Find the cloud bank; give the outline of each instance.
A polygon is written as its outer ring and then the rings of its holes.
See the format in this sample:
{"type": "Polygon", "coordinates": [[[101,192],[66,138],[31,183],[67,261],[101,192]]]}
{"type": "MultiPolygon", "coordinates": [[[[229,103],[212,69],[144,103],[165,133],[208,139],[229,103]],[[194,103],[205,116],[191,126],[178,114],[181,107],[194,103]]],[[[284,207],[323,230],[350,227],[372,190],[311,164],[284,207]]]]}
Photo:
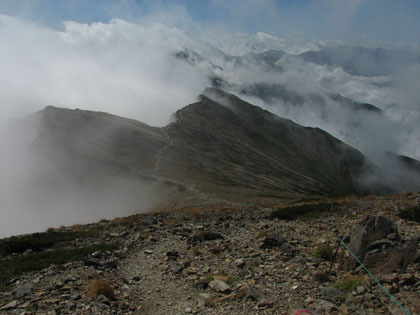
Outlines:
{"type": "Polygon", "coordinates": [[[48,105],[106,111],[138,119],[154,125],[163,125],[167,123],[170,113],[181,106],[192,102],[206,84],[203,78],[187,65],[177,62],[173,55],[187,39],[183,33],[176,29],[159,24],[154,24],[147,27],[133,24],[120,20],[112,20],[108,23],[79,24],[74,22],[65,22],[63,32],[43,27],[8,16],[0,16],[0,69],[0,83],[2,90],[0,97],[1,109],[0,116],[2,125],[12,117],[17,117],[48,105]]]}

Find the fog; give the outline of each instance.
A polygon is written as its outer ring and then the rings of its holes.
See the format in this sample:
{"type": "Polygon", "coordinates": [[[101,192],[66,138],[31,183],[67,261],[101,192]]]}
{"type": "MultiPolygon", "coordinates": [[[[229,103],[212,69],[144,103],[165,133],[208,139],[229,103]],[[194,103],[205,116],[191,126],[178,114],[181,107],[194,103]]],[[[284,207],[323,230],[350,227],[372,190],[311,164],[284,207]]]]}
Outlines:
{"type": "Polygon", "coordinates": [[[176,62],[171,53],[180,49],[182,43],[188,40],[179,30],[159,24],[154,24],[147,27],[133,24],[120,20],[112,20],[108,23],[79,24],[74,22],[64,22],[64,31],[58,31],[6,16],[0,16],[0,39],[2,43],[0,50],[0,83],[2,90],[0,101],[2,105],[0,123],[3,124],[12,117],[18,117],[49,105],[107,111],[118,115],[132,117],[156,125],[163,125],[167,123],[169,114],[179,107],[192,101],[201,91],[206,82],[185,64],[176,62]]]}
{"type": "MultiPolygon", "coordinates": [[[[154,126],[165,126],[176,110],[195,101],[200,93],[218,79],[222,88],[275,113],[305,126],[319,127],[361,151],[379,167],[388,171],[362,179],[368,184],[380,181],[401,190],[417,189],[420,184],[418,177],[385,156],[386,150],[420,159],[420,96],[419,92],[420,64],[412,61],[398,67],[393,64],[391,72],[380,76],[368,76],[352,75],[339,66],[320,65],[304,61],[296,55],[309,51],[319,51],[325,48],[350,43],[310,38],[303,34],[278,37],[268,33],[269,26],[262,27],[266,32],[221,32],[220,26],[209,23],[201,26],[179,6],[170,20],[168,11],[156,7],[151,14],[140,19],[115,19],[87,24],[67,20],[59,28],[14,16],[0,15],[0,123],[2,154],[0,158],[0,209],[1,215],[0,236],[42,230],[50,226],[77,223],[124,215],[147,210],[162,198],[164,193],[153,185],[118,176],[103,178],[101,183],[83,187],[52,161],[50,157],[33,149],[31,136],[36,137],[37,126],[33,125],[22,134],[11,134],[8,128],[21,118],[49,105],[61,107],[97,110],[135,119],[154,126]],[[251,87],[264,84],[278,86],[290,96],[274,95],[271,100],[249,92],[251,87]],[[357,111],[340,103],[331,95],[341,95],[359,103],[369,103],[381,108],[382,112],[357,111]],[[273,49],[286,52],[268,63],[261,54],[273,49]]],[[[420,56],[420,51],[417,45],[365,40],[356,45],[371,48],[381,47],[420,56]]],[[[351,10],[356,10],[363,1],[358,1],[351,10]]]]}
{"type": "MultiPolygon", "coordinates": [[[[2,155],[0,161],[0,208],[1,212],[0,229],[0,237],[16,234],[23,234],[31,232],[44,231],[50,227],[66,226],[81,223],[95,222],[101,219],[111,219],[150,210],[154,207],[159,207],[168,195],[169,189],[157,182],[148,181],[103,167],[97,163],[92,165],[88,155],[85,156],[86,164],[78,160],[78,156],[68,156],[68,151],[51,142],[40,139],[40,125],[39,117],[32,115],[24,120],[15,120],[3,130],[0,137],[0,145],[2,149],[2,155]]],[[[87,153],[95,156],[97,149],[92,147],[87,153]]],[[[91,144],[92,136],[88,135],[89,140],[86,144],[91,144]]],[[[86,139],[72,139],[84,143],[86,139]]]]}

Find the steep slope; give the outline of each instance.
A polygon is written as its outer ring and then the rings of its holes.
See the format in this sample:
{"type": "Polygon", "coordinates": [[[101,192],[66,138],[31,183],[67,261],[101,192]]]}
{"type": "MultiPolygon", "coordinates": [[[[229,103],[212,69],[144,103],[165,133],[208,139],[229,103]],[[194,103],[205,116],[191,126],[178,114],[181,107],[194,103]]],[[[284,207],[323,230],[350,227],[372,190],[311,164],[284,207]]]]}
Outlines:
{"type": "Polygon", "coordinates": [[[175,145],[169,148],[162,165],[169,176],[178,178],[183,181],[190,181],[211,190],[220,189],[221,185],[227,187],[223,191],[246,191],[259,196],[269,195],[278,196],[292,194],[342,194],[360,191],[354,180],[362,170],[364,159],[361,153],[353,149],[318,128],[306,128],[284,119],[243,101],[236,97],[217,89],[206,89],[200,101],[177,112],[178,122],[167,127],[168,134],[174,139],[175,145]],[[176,154],[177,158],[173,158],[172,154],[176,154]],[[174,171],[181,168],[182,172],[174,171]]]}
{"type": "Polygon", "coordinates": [[[98,176],[109,174],[144,175],[137,170],[152,171],[154,168],[154,159],[161,147],[169,143],[162,129],[149,126],[140,122],[100,112],[64,109],[49,106],[34,115],[38,121],[38,136],[34,142],[35,149],[40,153],[48,155],[53,162],[57,164],[69,173],[80,177],[86,180],[94,179],[98,176]]]}

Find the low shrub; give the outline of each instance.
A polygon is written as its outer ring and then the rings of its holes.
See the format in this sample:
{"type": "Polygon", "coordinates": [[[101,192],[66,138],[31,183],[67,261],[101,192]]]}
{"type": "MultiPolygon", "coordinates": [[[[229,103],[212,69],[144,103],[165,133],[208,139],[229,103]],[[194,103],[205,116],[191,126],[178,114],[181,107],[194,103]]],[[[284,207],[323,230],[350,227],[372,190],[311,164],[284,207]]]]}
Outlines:
{"type": "Polygon", "coordinates": [[[420,222],[420,206],[416,206],[399,212],[398,215],[400,218],[411,221],[420,222]]]}
{"type": "MultiPolygon", "coordinates": [[[[331,207],[331,203],[320,203],[316,204],[307,204],[287,207],[274,210],[269,216],[270,219],[290,220],[294,220],[300,217],[309,215],[310,214],[315,215],[324,212],[330,211],[331,207]]],[[[338,204],[334,203],[332,207],[337,208],[338,204]]]]}
{"type": "Polygon", "coordinates": [[[107,281],[100,279],[94,279],[89,282],[86,288],[86,292],[88,297],[91,298],[95,298],[98,296],[102,295],[111,300],[114,300],[115,298],[114,290],[113,289],[107,281]]]}
{"type": "Polygon", "coordinates": [[[99,251],[115,250],[120,246],[116,244],[102,244],[98,245],[94,245],[83,248],[73,248],[69,249],[63,248],[52,250],[37,252],[33,252],[26,255],[21,255],[0,260],[0,288],[4,288],[6,284],[9,280],[26,272],[41,270],[48,267],[52,264],[63,264],[70,261],[78,260],[94,252],[99,251]]]}
{"type": "Polygon", "coordinates": [[[334,253],[334,249],[330,246],[326,245],[322,245],[317,247],[316,247],[313,254],[314,254],[315,257],[320,258],[324,260],[331,261],[333,257],[334,253]]]}
{"type": "Polygon", "coordinates": [[[50,248],[58,244],[71,241],[77,238],[85,238],[95,236],[95,231],[70,231],[48,230],[47,232],[43,232],[11,237],[3,239],[0,239],[0,256],[4,256],[8,255],[12,253],[22,253],[28,250],[34,251],[40,251],[44,249],[50,248]]]}
{"type": "Polygon", "coordinates": [[[335,288],[345,293],[345,294],[349,293],[353,291],[359,286],[363,284],[363,278],[361,277],[348,277],[338,281],[332,285],[335,288]]]}
{"type": "Polygon", "coordinates": [[[324,283],[330,281],[330,278],[328,274],[326,273],[316,273],[314,276],[314,280],[320,282],[320,283],[324,283]]]}

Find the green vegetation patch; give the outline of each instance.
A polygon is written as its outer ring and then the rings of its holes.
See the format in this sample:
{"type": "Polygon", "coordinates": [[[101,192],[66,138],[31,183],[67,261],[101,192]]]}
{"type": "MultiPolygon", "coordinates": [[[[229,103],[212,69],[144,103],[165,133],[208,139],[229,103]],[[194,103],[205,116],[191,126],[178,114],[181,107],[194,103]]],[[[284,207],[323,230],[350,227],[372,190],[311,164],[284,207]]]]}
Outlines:
{"type": "MultiPolygon", "coordinates": [[[[324,212],[330,211],[331,207],[331,203],[319,203],[317,204],[307,204],[287,207],[274,210],[269,216],[270,219],[291,220],[295,220],[300,217],[312,215],[318,215],[324,212]]],[[[337,203],[334,203],[332,208],[337,209],[338,205],[337,203]]]]}
{"type": "Polygon", "coordinates": [[[54,230],[50,231],[19,236],[13,236],[9,238],[4,239],[0,239],[0,256],[6,256],[13,253],[22,253],[28,250],[31,250],[35,252],[50,248],[62,243],[71,241],[76,239],[92,237],[97,235],[97,231],[93,230],[89,231],[60,231],[54,230]]]}
{"type": "Polygon", "coordinates": [[[335,288],[347,294],[353,291],[359,286],[363,284],[363,277],[348,277],[338,281],[332,285],[335,288]]]}
{"type": "Polygon", "coordinates": [[[316,247],[313,254],[314,254],[315,257],[320,258],[324,260],[331,261],[333,257],[334,253],[334,249],[330,246],[326,245],[322,245],[317,247],[316,247]]]}
{"type": "Polygon", "coordinates": [[[403,219],[411,221],[420,222],[420,206],[416,206],[402,211],[398,213],[398,216],[403,219]]]}
{"type": "Polygon", "coordinates": [[[316,273],[314,276],[314,280],[319,281],[317,282],[324,283],[330,281],[330,276],[326,273],[319,272],[321,273],[316,273]]]}
{"type": "Polygon", "coordinates": [[[48,267],[52,264],[63,264],[72,261],[78,260],[97,251],[110,251],[115,250],[120,246],[117,244],[101,244],[97,245],[93,245],[82,248],[73,248],[69,249],[63,248],[45,251],[33,252],[26,255],[12,256],[2,260],[0,260],[0,288],[3,289],[9,280],[26,272],[34,271],[38,271],[48,267]]]}

